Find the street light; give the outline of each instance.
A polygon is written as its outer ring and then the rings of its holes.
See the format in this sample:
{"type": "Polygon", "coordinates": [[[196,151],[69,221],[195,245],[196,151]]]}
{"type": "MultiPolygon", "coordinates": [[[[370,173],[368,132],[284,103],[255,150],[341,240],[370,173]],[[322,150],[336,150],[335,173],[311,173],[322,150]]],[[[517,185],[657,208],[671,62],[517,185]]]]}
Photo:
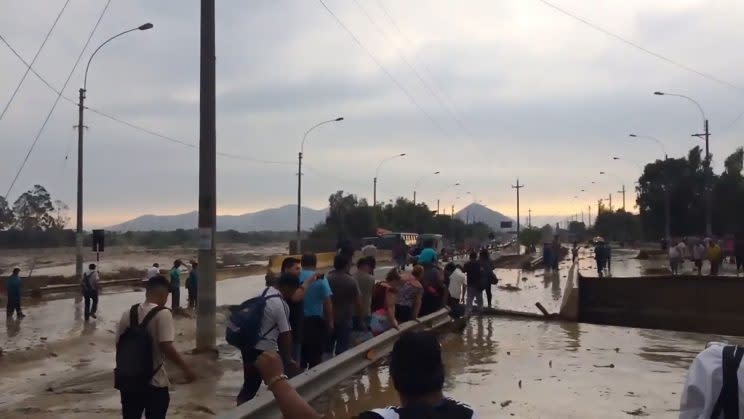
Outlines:
{"type": "MultiPolygon", "coordinates": [[[[701,105],[693,99],[687,96],[679,94],[668,93],[657,91],[653,95],[666,96],[673,96],[685,99],[693,103],[698,109],[700,111],[703,122],[704,133],[700,134],[692,134],[693,137],[704,138],[705,142],[706,156],[704,165],[706,169],[710,167],[710,163],[709,138],[710,134],[709,129],[709,122],[701,105]]],[[[708,181],[707,173],[705,173],[705,190],[706,212],[706,234],[711,237],[712,234],[712,197],[708,181]]]]}
{"type": "MultiPolygon", "coordinates": [[[[446,191],[450,188],[460,186],[460,182],[457,182],[453,184],[449,184],[444,188],[440,191],[438,195],[440,196],[446,191]]],[[[437,201],[437,215],[439,215],[440,209],[440,198],[438,198],[437,201]]],[[[445,210],[445,215],[446,213],[446,208],[445,210]]]]}
{"type": "MultiPolygon", "coordinates": [[[[429,174],[425,174],[420,177],[415,181],[413,191],[413,201],[414,207],[416,204],[416,197],[417,189],[418,185],[423,178],[424,178],[429,174]]],[[[436,171],[431,174],[436,175],[440,174],[440,171],[436,171]]]]}
{"type": "MultiPolygon", "coordinates": [[[[625,205],[626,201],[625,196],[625,192],[626,192],[624,183],[622,179],[618,176],[613,174],[602,171],[600,171],[601,176],[602,175],[607,175],[612,176],[618,180],[621,184],[623,188],[617,193],[621,193],[623,201],[622,210],[625,211],[625,205]]],[[[610,195],[610,211],[611,209],[611,193],[610,195]]]]}
{"type": "Polygon", "coordinates": [[[150,29],[154,26],[150,23],[146,23],[142,25],[119,33],[109,38],[96,48],[89,58],[84,75],[84,82],[83,87],[79,90],[78,117],[78,156],[77,179],[77,197],[76,220],[76,274],[77,278],[82,278],[83,272],[83,253],[82,249],[83,239],[83,154],[84,120],[84,101],[86,97],[88,72],[92,59],[101,48],[109,42],[116,38],[133,31],[150,29]]]}
{"type": "Polygon", "coordinates": [[[298,180],[297,203],[297,224],[296,231],[297,253],[301,254],[301,195],[302,161],[304,150],[304,145],[309,133],[319,126],[329,123],[343,121],[344,117],[339,117],[337,118],[328,120],[317,123],[308,129],[304,134],[301,143],[301,148],[298,154],[298,180]]]}
{"type": "Polygon", "coordinates": [[[376,193],[377,181],[379,176],[379,172],[383,164],[388,161],[397,158],[406,156],[406,153],[401,153],[389,157],[382,160],[377,167],[373,181],[373,206],[376,207],[376,193]]]}
{"type": "Polygon", "coordinates": [[[663,142],[656,138],[651,136],[641,135],[639,135],[631,133],[629,137],[640,139],[646,139],[651,140],[655,142],[659,145],[662,150],[665,160],[667,157],[667,152],[663,142]]]}

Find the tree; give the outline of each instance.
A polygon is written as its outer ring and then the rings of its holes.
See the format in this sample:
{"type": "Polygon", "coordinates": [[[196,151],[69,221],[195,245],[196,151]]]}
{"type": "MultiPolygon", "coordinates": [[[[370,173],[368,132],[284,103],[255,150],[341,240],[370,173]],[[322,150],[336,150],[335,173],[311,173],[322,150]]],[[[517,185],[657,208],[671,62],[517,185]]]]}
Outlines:
{"type": "Polygon", "coordinates": [[[54,227],[54,207],[52,203],[50,195],[44,187],[40,185],[35,185],[32,189],[22,194],[13,204],[13,210],[15,217],[15,225],[17,229],[24,230],[46,230],[54,227]]]}
{"type": "Polygon", "coordinates": [[[51,222],[49,229],[56,230],[64,230],[68,223],[70,219],[67,213],[69,209],[68,205],[63,202],[59,200],[54,200],[54,215],[51,222]]]}
{"type": "MultiPolygon", "coordinates": [[[[540,243],[543,235],[543,231],[535,226],[531,226],[523,229],[520,231],[519,240],[520,243],[529,249],[534,248],[540,243]]],[[[551,230],[552,233],[552,227],[551,230]]]]}
{"type": "Polygon", "coordinates": [[[620,209],[614,212],[605,211],[598,215],[593,228],[596,233],[609,240],[626,241],[632,241],[641,239],[641,225],[639,216],[620,209]]]}
{"type": "Polygon", "coordinates": [[[15,219],[14,215],[12,211],[9,207],[8,203],[5,197],[0,197],[0,230],[5,230],[13,226],[15,219]]]}

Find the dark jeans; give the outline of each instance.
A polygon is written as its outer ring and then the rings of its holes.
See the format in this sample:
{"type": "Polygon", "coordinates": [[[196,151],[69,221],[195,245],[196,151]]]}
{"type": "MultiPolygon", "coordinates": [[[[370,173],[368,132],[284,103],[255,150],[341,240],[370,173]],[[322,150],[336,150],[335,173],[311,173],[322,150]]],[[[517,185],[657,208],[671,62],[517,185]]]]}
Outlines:
{"type": "Polygon", "coordinates": [[[304,317],[304,339],[302,343],[301,367],[311,368],[321,363],[323,351],[326,345],[328,339],[325,320],[321,317],[317,316],[304,317]]]}
{"type": "Polygon", "coordinates": [[[165,419],[170,399],[168,387],[158,387],[150,386],[142,391],[137,391],[121,392],[121,396],[122,414],[124,419],[141,419],[143,411],[146,419],[165,419]]]}
{"type": "Polygon", "coordinates": [[[244,383],[237,397],[237,405],[240,405],[254,398],[261,384],[262,380],[259,372],[254,365],[256,360],[263,352],[254,348],[240,350],[243,362],[244,376],[244,383]]]}
{"type": "Polygon", "coordinates": [[[174,311],[180,308],[180,287],[177,287],[172,289],[171,290],[172,306],[172,310],[174,311]]]}
{"type": "Polygon", "coordinates": [[[350,339],[352,328],[351,321],[342,321],[335,324],[329,340],[328,351],[333,355],[338,355],[349,349],[350,345],[350,339]]]}
{"type": "Polygon", "coordinates": [[[455,319],[458,318],[462,317],[464,310],[458,299],[454,298],[450,296],[449,298],[448,296],[448,305],[450,308],[450,316],[455,319]]]}
{"type": "Polygon", "coordinates": [[[197,289],[195,288],[189,288],[188,291],[188,307],[194,307],[196,306],[197,298],[197,289]]]}
{"type": "Polygon", "coordinates": [[[7,312],[7,317],[12,317],[14,310],[19,318],[22,314],[21,305],[21,299],[16,297],[8,296],[7,304],[6,308],[7,312]]]}
{"type": "Polygon", "coordinates": [[[486,299],[488,307],[491,307],[492,303],[492,292],[491,288],[492,286],[490,283],[485,289],[486,299]]]}
{"type": "Polygon", "coordinates": [[[711,276],[715,276],[718,275],[721,262],[719,261],[710,261],[710,274],[711,276]]]}
{"type": "Polygon", "coordinates": [[[97,312],[98,298],[98,291],[87,291],[83,293],[84,301],[84,316],[85,320],[88,320],[91,314],[95,314],[97,312]],[[92,301],[92,306],[90,305],[92,301]]]}
{"type": "Polygon", "coordinates": [[[411,306],[407,306],[401,305],[396,304],[395,313],[396,320],[401,323],[408,321],[413,320],[413,310],[411,306]]]}

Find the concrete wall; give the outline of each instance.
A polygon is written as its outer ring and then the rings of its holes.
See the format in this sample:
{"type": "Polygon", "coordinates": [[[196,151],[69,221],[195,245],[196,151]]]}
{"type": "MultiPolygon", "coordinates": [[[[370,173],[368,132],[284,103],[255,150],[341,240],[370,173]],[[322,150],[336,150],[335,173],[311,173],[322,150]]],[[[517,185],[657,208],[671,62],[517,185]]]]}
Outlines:
{"type": "Polygon", "coordinates": [[[739,278],[726,277],[653,277],[631,278],[584,278],[579,275],[579,321],[603,324],[735,335],[744,335],[744,280],[739,278]]]}

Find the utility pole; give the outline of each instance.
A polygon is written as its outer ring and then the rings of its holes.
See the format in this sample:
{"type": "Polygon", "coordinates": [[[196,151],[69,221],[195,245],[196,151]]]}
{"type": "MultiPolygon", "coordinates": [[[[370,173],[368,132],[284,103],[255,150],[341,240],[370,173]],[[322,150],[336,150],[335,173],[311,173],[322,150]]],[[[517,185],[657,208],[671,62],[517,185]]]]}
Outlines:
{"type": "Polygon", "coordinates": [[[516,185],[512,185],[512,189],[516,189],[517,207],[517,229],[516,231],[518,240],[520,233],[520,189],[524,187],[524,185],[520,185],[518,177],[517,180],[516,185]]]}
{"type": "Polygon", "coordinates": [[[588,208],[588,223],[587,227],[591,227],[592,222],[591,221],[591,205],[589,205],[588,208]]]}
{"type": "Polygon", "coordinates": [[[622,189],[617,192],[622,194],[622,210],[625,211],[626,209],[626,205],[625,207],[626,201],[625,199],[626,195],[625,185],[623,183],[622,188],[622,189]]]}
{"type": "Polygon", "coordinates": [[[602,199],[600,199],[598,200],[597,211],[597,217],[595,217],[595,225],[596,223],[596,219],[601,213],[602,203],[602,199]]]}
{"type": "Polygon", "coordinates": [[[531,217],[531,209],[532,208],[528,209],[528,227],[532,228],[531,217]]]}
{"type": "Polygon", "coordinates": [[[451,209],[451,216],[454,220],[454,204],[452,204],[451,209]]]}
{"type": "Polygon", "coordinates": [[[437,199],[437,215],[441,214],[440,213],[440,201],[441,200],[437,199]]]}
{"type": "MultiPolygon", "coordinates": [[[[705,196],[706,212],[705,216],[706,220],[706,236],[712,236],[712,196],[708,173],[706,169],[705,173],[705,196]]],[[[709,122],[707,118],[704,121],[704,134],[693,134],[693,136],[699,137],[703,137],[705,141],[705,146],[706,156],[704,165],[705,169],[710,168],[710,164],[711,158],[709,148],[709,138],[710,134],[709,129],[709,122]]]]}
{"type": "Polygon", "coordinates": [[[199,235],[199,247],[198,254],[200,277],[198,284],[198,296],[196,330],[196,350],[201,351],[214,351],[216,342],[216,252],[214,239],[216,223],[216,128],[215,87],[216,81],[215,58],[215,0],[201,0],[200,96],[200,132],[199,155],[199,213],[198,217],[199,235]]]}
{"type": "Polygon", "coordinates": [[[301,191],[302,169],[302,161],[303,153],[301,150],[298,154],[298,178],[297,201],[296,231],[296,253],[301,255],[301,191]]]}
{"type": "Polygon", "coordinates": [[[83,185],[83,148],[84,110],[85,88],[79,89],[79,102],[78,107],[79,119],[77,127],[78,131],[77,182],[76,235],[76,276],[77,280],[81,280],[83,276],[83,185]]]}
{"type": "Polygon", "coordinates": [[[612,206],[612,195],[610,192],[609,197],[609,211],[611,212],[613,211],[612,206]]]}
{"type": "Polygon", "coordinates": [[[377,201],[376,198],[376,191],[377,181],[377,177],[374,177],[373,182],[373,207],[376,208],[377,201]]]}

